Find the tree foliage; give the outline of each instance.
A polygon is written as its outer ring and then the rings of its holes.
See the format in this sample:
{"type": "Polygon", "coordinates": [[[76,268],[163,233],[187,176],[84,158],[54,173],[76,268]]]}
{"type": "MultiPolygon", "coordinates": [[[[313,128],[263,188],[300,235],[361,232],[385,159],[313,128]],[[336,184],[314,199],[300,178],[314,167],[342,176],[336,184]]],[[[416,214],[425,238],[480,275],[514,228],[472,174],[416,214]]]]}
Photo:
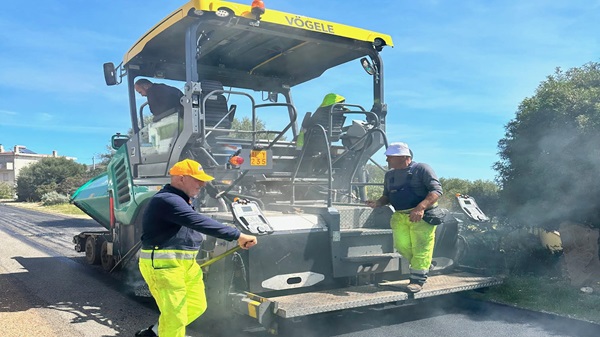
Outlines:
{"type": "Polygon", "coordinates": [[[5,182],[0,182],[0,199],[10,199],[14,198],[14,193],[15,191],[14,187],[9,184],[5,182]]]}
{"type": "Polygon", "coordinates": [[[17,179],[17,185],[16,192],[19,201],[40,201],[43,195],[54,191],[64,194],[71,194],[90,177],[86,173],[86,165],[76,163],[72,160],[61,157],[49,157],[41,160],[26,167],[21,170],[17,179]]]}
{"type": "Polygon", "coordinates": [[[97,154],[96,156],[99,160],[99,161],[98,165],[103,166],[107,166],[116,152],[116,150],[114,150],[110,144],[106,146],[106,152],[104,153],[97,154]]]}
{"type": "MultiPolygon", "coordinates": [[[[252,131],[252,120],[248,117],[244,116],[241,120],[236,117],[235,116],[232,122],[231,129],[235,130],[248,131],[252,131]]],[[[233,136],[237,138],[244,139],[252,139],[252,133],[234,132],[233,136]]],[[[265,122],[258,118],[256,120],[256,131],[263,131],[267,130],[265,122]]],[[[272,140],[276,135],[272,133],[257,133],[257,139],[267,139],[272,140]]],[[[280,139],[285,140],[285,136],[280,139]]]]}
{"type": "MultiPolygon", "coordinates": [[[[385,173],[386,171],[381,169],[379,166],[372,164],[365,165],[365,169],[367,172],[368,182],[373,183],[379,183],[383,184],[385,173]]],[[[383,186],[367,186],[366,188],[367,200],[375,200],[382,196],[383,190],[383,186]]],[[[387,169],[387,166],[382,168],[387,169]]]]}
{"type": "Polygon", "coordinates": [[[534,96],[524,99],[518,108],[516,117],[507,124],[504,138],[499,141],[500,159],[495,165],[498,175],[498,181],[502,188],[501,197],[513,221],[526,225],[540,226],[549,229],[556,229],[559,223],[566,220],[589,224],[594,227],[600,227],[600,179],[596,176],[600,170],[600,63],[590,63],[578,68],[574,68],[564,71],[559,68],[538,86],[534,96]]]}
{"type": "Polygon", "coordinates": [[[480,209],[489,217],[494,217],[501,214],[501,208],[499,194],[499,187],[495,182],[487,180],[478,180],[472,181],[456,178],[440,178],[440,180],[444,193],[439,202],[442,207],[449,209],[453,209],[457,207],[456,194],[469,195],[475,199],[480,209]]]}

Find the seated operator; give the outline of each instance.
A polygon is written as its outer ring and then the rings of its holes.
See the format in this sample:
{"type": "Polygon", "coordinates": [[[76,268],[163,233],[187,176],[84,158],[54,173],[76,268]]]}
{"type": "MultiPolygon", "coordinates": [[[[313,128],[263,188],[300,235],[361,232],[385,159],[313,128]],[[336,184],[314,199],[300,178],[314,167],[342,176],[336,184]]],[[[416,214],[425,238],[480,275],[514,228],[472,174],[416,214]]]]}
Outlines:
{"type": "Polygon", "coordinates": [[[334,113],[331,117],[332,128],[331,135],[334,138],[329,141],[336,141],[340,135],[342,126],[346,118],[344,115],[339,113],[339,112],[348,110],[341,106],[335,107],[332,111],[331,107],[332,105],[345,102],[345,98],[342,96],[334,93],[330,93],[325,96],[321,104],[316,110],[309,121],[308,126],[309,127],[316,124],[320,124],[329,132],[330,120],[330,116],[334,111],[334,113]]]}
{"type": "MultiPolygon", "coordinates": [[[[304,137],[308,129],[317,124],[320,124],[324,129],[328,131],[330,123],[330,115],[332,111],[331,106],[338,103],[344,103],[346,99],[342,96],[334,93],[330,93],[325,96],[321,104],[311,116],[310,112],[306,115],[305,119],[302,123],[302,127],[296,140],[298,150],[304,146],[304,137]]],[[[331,121],[333,129],[340,129],[332,132],[332,136],[335,138],[339,137],[340,132],[346,117],[341,114],[334,114],[331,121]]],[[[333,111],[337,112],[347,110],[342,107],[336,107],[333,111]]],[[[336,139],[330,139],[330,141],[336,141],[336,139]]]]}
{"type": "Polygon", "coordinates": [[[134,88],[142,97],[147,97],[149,108],[154,117],[153,121],[155,122],[164,117],[164,113],[173,109],[181,110],[182,106],[180,100],[183,94],[180,90],[174,87],[166,85],[167,84],[154,83],[146,79],[140,79],[135,82],[134,88]]]}
{"type": "MultiPolygon", "coordinates": [[[[329,123],[329,115],[331,111],[331,106],[338,103],[344,103],[346,99],[342,96],[334,93],[330,93],[325,96],[321,104],[316,110],[312,117],[312,120],[319,122],[326,128],[328,127],[329,123]]],[[[337,107],[334,111],[341,111],[346,110],[341,107],[337,107]]]]}

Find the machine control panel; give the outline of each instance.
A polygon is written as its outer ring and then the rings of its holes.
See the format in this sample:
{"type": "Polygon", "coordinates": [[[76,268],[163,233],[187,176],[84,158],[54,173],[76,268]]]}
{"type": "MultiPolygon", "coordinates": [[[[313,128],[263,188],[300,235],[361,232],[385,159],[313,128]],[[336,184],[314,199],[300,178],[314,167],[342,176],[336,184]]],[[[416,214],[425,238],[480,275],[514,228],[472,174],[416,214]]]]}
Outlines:
{"type": "Polygon", "coordinates": [[[236,223],[246,231],[254,235],[264,235],[273,233],[273,229],[264,215],[256,202],[244,199],[238,199],[231,204],[232,213],[236,223]]]}

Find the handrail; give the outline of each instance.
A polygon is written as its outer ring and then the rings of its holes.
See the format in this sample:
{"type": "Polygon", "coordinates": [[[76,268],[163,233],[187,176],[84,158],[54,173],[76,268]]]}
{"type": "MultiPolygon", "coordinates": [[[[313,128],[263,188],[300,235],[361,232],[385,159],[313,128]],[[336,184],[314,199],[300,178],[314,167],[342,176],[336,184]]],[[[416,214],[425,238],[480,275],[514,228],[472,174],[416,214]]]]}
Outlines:
{"type": "MultiPolygon", "coordinates": [[[[295,106],[289,103],[266,103],[264,104],[260,104],[255,106],[255,110],[257,108],[269,107],[274,106],[287,106],[288,108],[292,108],[291,110],[290,121],[286,126],[270,143],[266,148],[266,149],[270,149],[289,129],[293,126],[297,119],[297,112],[295,106]]],[[[253,147],[255,145],[254,141],[253,143],[253,147]]],[[[254,132],[258,133],[258,131],[254,132]]]]}
{"type": "Polygon", "coordinates": [[[334,135],[332,134],[333,128],[333,115],[361,114],[365,115],[367,121],[372,120],[374,121],[374,127],[379,127],[380,123],[378,115],[374,112],[365,110],[361,105],[353,104],[340,103],[336,103],[331,106],[329,110],[329,134],[330,138],[334,135]],[[354,107],[360,110],[334,110],[339,107],[339,108],[354,107]],[[371,119],[368,118],[371,117],[371,119]]]}
{"type": "MultiPolygon", "coordinates": [[[[387,148],[387,139],[385,133],[379,127],[380,123],[378,115],[371,111],[366,111],[361,105],[337,103],[330,106],[328,119],[330,127],[326,130],[324,126],[320,124],[316,124],[308,128],[311,132],[307,132],[307,138],[315,134],[315,127],[320,128],[324,134],[324,140],[326,144],[329,168],[328,187],[328,206],[331,205],[333,189],[333,165],[346,156],[353,149],[364,142],[363,148],[359,150],[358,157],[350,175],[348,191],[351,193],[353,186],[358,186],[364,182],[353,183],[353,181],[358,169],[359,164],[362,160],[367,148],[371,145],[374,140],[374,135],[376,132],[381,133],[384,142],[387,148]],[[330,141],[333,136],[333,119],[334,115],[359,114],[363,114],[375,127],[369,130],[345,151],[338,156],[333,161],[331,158],[331,146],[330,141]],[[340,107],[355,107],[360,110],[334,110],[340,107]]],[[[291,203],[294,204],[295,200],[295,187],[294,183],[296,179],[300,166],[304,158],[308,142],[308,138],[303,147],[298,164],[292,178],[292,196],[291,203]]]]}
{"type": "Polygon", "coordinates": [[[319,124],[315,124],[309,128],[306,134],[306,140],[299,158],[298,159],[298,164],[292,177],[292,187],[291,204],[294,205],[295,201],[295,181],[303,159],[306,151],[308,147],[309,141],[312,135],[317,131],[321,131],[324,137],[325,143],[328,167],[328,193],[327,206],[331,208],[332,202],[332,198],[331,194],[333,189],[333,173],[331,155],[331,150],[329,144],[329,140],[327,132],[323,126],[319,124]]]}
{"type": "MultiPolygon", "coordinates": [[[[259,133],[266,132],[264,130],[256,131],[256,109],[259,108],[275,106],[284,106],[291,108],[290,121],[283,130],[279,131],[277,136],[270,142],[266,149],[270,149],[297,121],[297,112],[295,107],[289,103],[277,103],[255,104],[254,98],[248,93],[237,91],[228,91],[217,89],[219,90],[214,90],[203,96],[201,110],[204,116],[206,116],[206,102],[208,98],[214,95],[223,93],[241,95],[248,97],[250,99],[252,106],[252,131],[247,133],[252,133],[252,145],[253,149],[256,145],[256,134],[259,133]]],[[[202,126],[203,134],[201,139],[206,139],[212,132],[217,130],[218,125],[222,123],[233,111],[228,111],[228,113],[223,117],[211,128],[206,128],[205,118],[203,119],[202,126]],[[209,132],[204,132],[209,129],[209,132]]],[[[218,129],[220,131],[228,131],[232,132],[238,130],[228,129],[218,129]]]]}
{"type": "MultiPolygon", "coordinates": [[[[372,142],[374,138],[374,133],[378,132],[381,133],[384,143],[384,144],[387,149],[388,145],[387,138],[384,131],[379,128],[374,128],[366,132],[365,136],[369,135],[372,137],[369,137],[369,141],[372,142]]],[[[349,182],[349,191],[352,191],[352,187],[356,185],[357,187],[359,183],[355,184],[353,181],[355,174],[356,176],[356,172],[358,169],[358,165],[355,165],[354,169],[350,177],[349,182]]],[[[361,161],[366,149],[370,144],[365,143],[365,145],[360,153],[359,158],[357,162],[361,161]]]]}
{"type": "Polygon", "coordinates": [[[148,105],[148,102],[144,102],[144,103],[140,105],[139,112],[139,123],[140,129],[144,128],[144,122],[143,111],[144,107],[148,105]]]}
{"type": "MultiPolygon", "coordinates": [[[[346,111],[341,111],[337,110],[339,111],[333,111],[333,113],[338,114],[363,114],[367,117],[371,117],[374,122],[374,127],[379,127],[380,123],[379,120],[379,116],[375,113],[371,111],[356,111],[352,110],[346,111]]],[[[367,121],[370,119],[366,117],[367,121]]]]}
{"type": "Polygon", "coordinates": [[[233,113],[235,111],[230,109],[227,114],[226,114],[211,128],[205,128],[205,130],[210,130],[207,134],[206,132],[206,137],[208,137],[212,131],[218,130],[222,130],[217,128],[225,119],[229,117],[229,115],[233,113]]]}
{"type": "Polygon", "coordinates": [[[387,149],[387,139],[385,134],[382,129],[376,128],[372,128],[374,129],[369,130],[362,136],[352,145],[349,148],[334,159],[332,164],[334,164],[348,154],[350,150],[351,150],[361,144],[361,143],[363,139],[365,140],[365,144],[363,145],[363,149],[365,149],[371,145],[369,144],[373,141],[372,137],[369,139],[370,143],[366,141],[367,137],[371,136],[372,133],[377,132],[381,132],[383,136],[384,143],[387,149]]]}
{"type": "Polygon", "coordinates": [[[370,161],[380,169],[385,172],[386,171],[388,171],[378,163],[376,162],[371,158],[369,158],[370,161]]]}
{"type": "MultiPolygon", "coordinates": [[[[206,102],[208,99],[210,97],[217,94],[228,93],[229,95],[234,94],[245,96],[249,98],[252,104],[253,127],[253,131],[256,128],[255,123],[255,103],[254,99],[250,94],[238,91],[229,91],[218,89],[210,92],[206,94],[202,94],[201,111],[203,116],[206,117],[206,102]]],[[[214,127],[210,129],[208,133],[204,132],[207,130],[206,125],[206,121],[204,117],[202,120],[202,140],[206,139],[222,121],[232,113],[231,109],[214,127]]]]}

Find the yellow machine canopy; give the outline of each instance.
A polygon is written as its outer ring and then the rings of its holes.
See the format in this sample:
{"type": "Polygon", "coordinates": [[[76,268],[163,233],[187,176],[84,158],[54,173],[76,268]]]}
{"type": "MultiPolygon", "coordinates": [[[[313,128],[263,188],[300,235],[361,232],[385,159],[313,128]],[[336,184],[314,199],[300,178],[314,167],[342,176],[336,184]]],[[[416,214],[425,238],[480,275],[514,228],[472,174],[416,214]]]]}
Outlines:
{"type": "Polygon", "coordinates": [[[325,70],[355,59],[370,55],[374,58],[383,47],[392,45],[391,37],[384,34],[335,23],[267,9],[260,15],[256,15],[250,6],[222,1],[193,0],[178,9],[146,33],[125,55],[123,65],[132,70],[139,76],[155,77],[186,81],[186,53],[192,53],[197,61],[196,68],[200,78],[218,79],[226,86],[263,90],[273,85],[290,87],[320,76],[325,70]],[[188,45],[186,50],[186,41],[195,41],[195,46],[188,45]],[[195,33],[193,40],[185,35],[195,33]]]}

